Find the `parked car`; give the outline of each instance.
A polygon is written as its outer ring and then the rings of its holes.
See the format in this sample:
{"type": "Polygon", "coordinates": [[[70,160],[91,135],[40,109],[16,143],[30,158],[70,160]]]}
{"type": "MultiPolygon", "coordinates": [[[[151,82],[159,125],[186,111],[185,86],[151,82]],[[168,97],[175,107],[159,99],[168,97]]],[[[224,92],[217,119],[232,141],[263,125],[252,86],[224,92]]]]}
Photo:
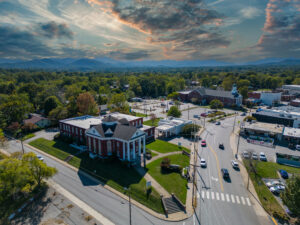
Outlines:
{"type": "Polygon", "coordinates": [[[229,174],[228,170],[224,168],[222,168],[221,171],[222,175],[224,179],[228,179],[230,177],[229,174]]]}
{"type": "Polygon", "coordinates": [[[243,154],[243,158],[248,159],[249,159],[249,153],[246,151],[244,151],[243,154]]]}
{"type": "Polygon", "coordinates": [[[269,188],[273,186],[275,186],[281,184],[281,182],[277,180],[272,180],[274,181],[270,181],[266,183],[266,186],[269,188]]]}
{"type": "Polygon", "coordinates": [[[219,146],[220,149],[224,149],[224,144],[222,143],[220,143],[219,146]]]}
{"type": "Polygon", "coordinates": [[[257,153],[253,152],[252,155],[252,159],[257,160],[258,160],[258,156],[257,153]]]}
{"type": "Polygon", "coordinates": [[[201,146],[204,147],[206,147],[206,141],[204,140],[201,141],[201,146]]]}
{"type": "Polygon", "coordinates": [[[291,143],[289,143],[288,146],[288,148],[294,150],[296,148],[295,144],[291,143]]]}
{"type": "Polygon", "coordinates": [[[296,145],[295,148],[298,150],[300,150],[300,145],[296,145]]]}
{"type": "Polygon", "coordinates": [[[170,101],[169,103],[170,105],[174,105],[174,102],[170,101]]]}
{"type": "Polygon", "coordinates": [[[232,167],[235,169],[239,169],[239,165],[237,161],[233,160],[231,160],[232,167]]]}
{"type": "Polygon", "coordinates": [[[161,106],[166,106],[166,104],[165,103],[161,103],[161,106]]]}
{"type": "Polygon", "coordinates": [[[206,160],[203,158],[201,158],[200,162],[200,166],[204,168],[208,167],[207,166],[206,160]]]}
{"type": "Polygon", "coordinates": [[[201,116],[196,114],[192,117],[199,119],[200,117],[201,116]]]}
{"type": "Polygon", "coordinates": [[[214,124],[219,125],[222,123],[219,121],[218,121],[214,124]]]}
{"type": "Polygon", "coordinates": [[[209,115],[206,113],[201,113],[200,115],[203,117],[207,117],[209,115]]]}
{"type": "Polygon", "coordinates": [[[267,161],[267,160],[266,156],[264,152],[260,152],[259,157],[261,161],[267,161]]]}
{"type": "Polygon", "coordinates": [[[246,116],[246,113],[244,112],[240,115],[242,116],[246,116]]]}
{"type": "Polygon", "coordinates": [[[279,172],[282,178],[287,179],[289,178],[289,176],[287,172],[288,171],[286,171],[282,169],[280,169],[279,172]]]}
{"type": "Polygon", "coordinates": [[[37,158],[42,161],[44,161],[44,159],[41,155],[37,155],[37,158]]]}
{"type": "Polygon", "coordinates": [[[274,194],[279,194],[280,192],[279,188],[276,186],[272,186],[272,188],[271,186],[269,190],[274,194]]]}

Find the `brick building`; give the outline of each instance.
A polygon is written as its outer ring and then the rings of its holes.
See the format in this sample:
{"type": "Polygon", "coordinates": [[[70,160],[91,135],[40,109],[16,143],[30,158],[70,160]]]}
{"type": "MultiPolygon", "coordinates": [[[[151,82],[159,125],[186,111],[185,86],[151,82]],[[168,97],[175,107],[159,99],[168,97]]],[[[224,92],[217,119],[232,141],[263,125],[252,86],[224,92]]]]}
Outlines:
{"type": "Polygon", "coordinates": [[[119,113],[113,113],[102,117],[84,116],[62,120],[59,123],[60,133],[66,135],[71,136],[80,141],[85,142],[91,157],[105,157],[115,154],[119,159],[134,162],[140,159],[141,154],[145,152],[145,145],[147,141],[154,139],[155,131],[155,127],[152,127],[143,125],[143,118],[119,113]]]}
{"type": "Polygon", "coordinates": [[[235,105],[240,106],[242,103],[242,96],[238,93],[235,85],[234,84],[232,91],[215,90],[201,87],[190,91],[185,91],[179,92],[179,97],[181,101],[185,101],[190,102],[194,99],[199,103],[202,104],[209,104],[211,100],[217,99],[221,101],[224,105],[225,106],[231,106],[235,105]]]}

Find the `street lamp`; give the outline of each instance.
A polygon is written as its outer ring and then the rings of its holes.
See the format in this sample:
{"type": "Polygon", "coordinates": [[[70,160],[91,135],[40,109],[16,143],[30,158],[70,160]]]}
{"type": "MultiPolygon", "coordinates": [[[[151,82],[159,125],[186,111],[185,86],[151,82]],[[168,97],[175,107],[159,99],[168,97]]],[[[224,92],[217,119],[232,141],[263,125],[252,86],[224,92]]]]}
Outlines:
{"type": "Polygon", "coordinates": [[[129,201],[129,224],[131,225],[132,224],[131,219],[131,201],[130,188],[123,187],[125,188],[123,189],[126,191],[128,191],[129,201]]]}

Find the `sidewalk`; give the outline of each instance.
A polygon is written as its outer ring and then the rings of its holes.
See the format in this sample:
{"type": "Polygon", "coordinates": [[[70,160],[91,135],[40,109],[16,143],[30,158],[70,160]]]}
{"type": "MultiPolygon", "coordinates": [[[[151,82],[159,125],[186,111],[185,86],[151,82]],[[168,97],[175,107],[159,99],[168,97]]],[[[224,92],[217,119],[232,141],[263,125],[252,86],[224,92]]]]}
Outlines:
{"type": "Polygon", "coordinates": [[[148,164],[162,157],[163,157],[175,154],[182,154],[182,151],[171,152],[167,153],[160,153],[156,151],[152,150],[150,150],[157,154],[159,155],[155,156],[149,160],[146,161],[147,165],[148,164]]]}
{"type": "MultiPolygon", "coordinates": [[[[270,216],[272,220],[272,218],[264,209],[261,204],[251,179],[249,179],[249,185],[248,192],[250,193],[249,197],[252,203],[255,212],[261,225],[271,225],[275,224],[270,221],[270,216]]],[[[239,154],[238,156],[238,160],[240,165],[240,171],[245,187],[247,187],[248,181],[248,173],[246,169],[240,156],[239,154]]],[[[236,130],[235,133],[231,133],[230,138],[230,145],[232,150],[233,156],[234,157],[237,151],[237,149],[236,138],[238,134],[236,130]]]]}

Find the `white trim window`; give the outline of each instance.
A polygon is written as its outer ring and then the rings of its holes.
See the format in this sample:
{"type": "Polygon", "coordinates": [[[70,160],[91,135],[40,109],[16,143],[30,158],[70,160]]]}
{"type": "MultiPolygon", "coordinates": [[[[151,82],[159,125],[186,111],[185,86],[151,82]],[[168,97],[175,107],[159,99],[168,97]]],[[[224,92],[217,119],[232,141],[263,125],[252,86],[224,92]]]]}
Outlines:
{"type": "Polygon", "coordinates": [[[91,137],[88,137],[89,149],[91,152],[91,137]]]}
{"type": "Polygon", "coordinates": [[[111,141],[107,141],[107,155],[110,155],[108,156],[112,155],[112,145],[111,141]]]}

